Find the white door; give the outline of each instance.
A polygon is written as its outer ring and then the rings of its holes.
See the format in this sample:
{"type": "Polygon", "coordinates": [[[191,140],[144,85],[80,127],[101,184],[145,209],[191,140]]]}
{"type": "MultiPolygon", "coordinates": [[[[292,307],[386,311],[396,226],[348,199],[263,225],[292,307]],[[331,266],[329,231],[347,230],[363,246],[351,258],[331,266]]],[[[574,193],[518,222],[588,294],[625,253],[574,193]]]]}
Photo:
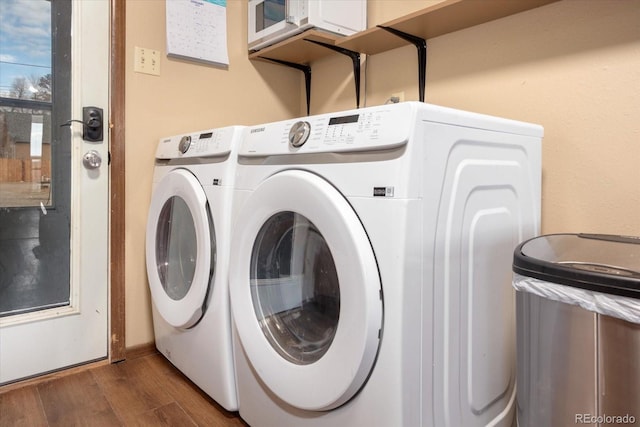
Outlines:
{"type": "Polygon", "coordinates": [[[259,185],[245,203],[236,221],[231,250],[230,291],[233,316],[240,340],[255,371],[270,390],[290,405],[305,410],[329,410],[347,402],[366,382],[376,358],[381,334],[383,309],[381,283],[373,250],[363,226],[350,204],[331,184],[314,174],[298,170],[290,170],[273,175],[259,185]]]}
{"type": "Polygon", "coordinates": [[[0,263],[0,289],[4,301],[11,299],[17,302],[17,309],[7,308],[0,318],[0,384],[6,383],[94,360],[107,358],[108,349],[108,231],[109,207],[108,128],[103,121],[97,128],[103,131],[103,141],[89,142],[83,140],[83,123],[70,122],[68,127],[60,127],[70,120],[83,120],[83,106],[103,108],[103,118],[109,118],[109,1],[72,1],[18,0],[6,2],[0,10],[3,24],[1,78],[19,66],[41,67],[21,71],[31,83],[44,81],[34,77],[36,72],[47,73],[53,95],[47,103],[36,97],[45,84],[30,85],[31,96],[7,100],[4,92],[1,98],[4,152],[0,152],[0,160],[8,165],[20,162],[31,167],[27,180],[5,176],[6,182],[0,182],[3,222],[15,224],[12,230],[2,229],[0,236],[0,256],[11,262],[0,263]],[[24,59],[10,54],[9,48],[21,40],[16,39],[5,44],[9,37],[22,36],[22,41],[33,41],[45,31],[51,31],[50,67],[38,57],[24,59]],[[27,138],[28,154],[21,154],[22,135],[11,128],[27,116],[31,121],[27,138]],[[30,296],[31,288],[40,288],[43,299],[32,306],[21,304],[20,298],[30,296]],[[9,250],[12,246],[25,248],[19,244],[33,240],[37,242],[22,252],[9,250]],[[60,289],[49,303],[45,297],[50,289],[60,289]],[[83,165],[83,156],[93,150],[90,163],[83,165]],[[47,9],[50,17],[50,30],[46,23],[47,9]]]}

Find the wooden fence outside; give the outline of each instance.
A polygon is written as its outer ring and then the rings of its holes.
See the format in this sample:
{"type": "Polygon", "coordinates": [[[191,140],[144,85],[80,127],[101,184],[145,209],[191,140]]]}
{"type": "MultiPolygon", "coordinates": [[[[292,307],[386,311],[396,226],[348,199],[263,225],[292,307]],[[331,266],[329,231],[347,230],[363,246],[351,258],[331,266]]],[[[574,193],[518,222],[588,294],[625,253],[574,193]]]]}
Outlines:
{"type": "Polygon", "coordinates": [[[51,173],[50,160],[46,159],[20,159],[0,158],[0,182],[42,182],[51,178],[51,173]]]}

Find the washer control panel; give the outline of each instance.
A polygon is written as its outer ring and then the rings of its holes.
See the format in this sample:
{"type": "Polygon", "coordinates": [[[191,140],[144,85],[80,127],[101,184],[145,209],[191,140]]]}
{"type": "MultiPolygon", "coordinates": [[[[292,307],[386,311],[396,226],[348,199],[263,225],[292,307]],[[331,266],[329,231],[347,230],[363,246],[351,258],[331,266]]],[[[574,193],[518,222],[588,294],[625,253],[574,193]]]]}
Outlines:
{"type": "Polygon", "coordinates": [[[250,127],[240,150],[240,155],[258,156],[300,153],[340,152],[379,150],[400,146],[407,142],[411,129],[411,122],[414,112],[411,104],[393,104],[348,111],[340,113],[326,114],[250,127]]]}

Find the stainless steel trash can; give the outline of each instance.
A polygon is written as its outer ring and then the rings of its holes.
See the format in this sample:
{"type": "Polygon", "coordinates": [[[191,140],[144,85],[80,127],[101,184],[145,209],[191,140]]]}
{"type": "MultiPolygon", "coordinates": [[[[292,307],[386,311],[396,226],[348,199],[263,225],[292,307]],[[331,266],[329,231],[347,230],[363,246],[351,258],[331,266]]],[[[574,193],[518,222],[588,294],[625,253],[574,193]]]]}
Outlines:
{"type": "Polygon", "coordinates": [[[515,249],[513,263],[517,327],[517,420],[520,427],[587,425],[640,425],[640,238],[619,236],[586,234],[554,234],[534,238],[522,243],[515,249]]]}

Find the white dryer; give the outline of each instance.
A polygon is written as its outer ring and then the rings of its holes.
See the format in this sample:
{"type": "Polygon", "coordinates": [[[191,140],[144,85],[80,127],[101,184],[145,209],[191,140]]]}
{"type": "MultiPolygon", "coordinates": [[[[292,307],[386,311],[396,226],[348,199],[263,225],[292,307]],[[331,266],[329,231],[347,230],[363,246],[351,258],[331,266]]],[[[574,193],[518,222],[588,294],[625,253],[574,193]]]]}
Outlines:
{"type": "Polygon", "coordinates": [[[519,242],[540,232],[541,126],[413,102],[315,116],[250,127],[240,149],[234,204],[234,227],[231,250],[230,293],[234,327],[234,352],[241,417],[254,427],[399,426],[510,426],[514,420],[515,376],[515,322],[511,272],[512,251],[519,242]]]}
{"type": "Polygon", "coordinates": [[[163,355],[192,381],[227,410],[238,410],[231,342],[231,322],[228,291],[228,275],[233,183],[235,176],[237,149],[243,131],[243,127],[226,127],[164,138],[160,140],[157,150],[153,193],[148,217],[146,237],[146,265],[152,301],[152,312],[156,346],[163,355]]]}

